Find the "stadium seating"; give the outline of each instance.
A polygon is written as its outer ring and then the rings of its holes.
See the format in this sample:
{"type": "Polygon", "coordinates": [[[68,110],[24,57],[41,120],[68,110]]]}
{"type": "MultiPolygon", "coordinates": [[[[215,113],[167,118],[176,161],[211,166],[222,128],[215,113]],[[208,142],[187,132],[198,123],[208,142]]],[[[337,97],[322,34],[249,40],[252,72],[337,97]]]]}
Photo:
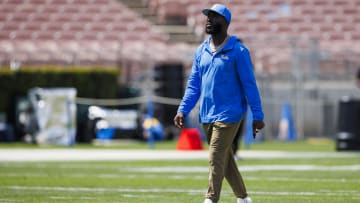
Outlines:
{"type": "Polygon", "coordinates": [[[146,51],[142,41],[147,40],[150,47],[155,46],[160,43],[166,44],[168,38],[166,34],[156,32],[151,28],[151,24],[130,9],[118,2],[113,0],[2,0],[0,6],[0,30],[1,64],[5,64],[13,60],[25,63],[36,64],[40,63],[81,64],[94,64],[117,65],[120,60],[118,53],[122,50],[134,51],[126,54],[131,55],[130,59],[142,60],[145,50],[150,58],[158,58],[158,55],[166,56],[172,52],[165,49],[156,49],[159,53],[155,53],[152,51],[146,51]],[[151,54],[157,55],[155,57],[151,57],[151,54]],[[151,45],[153,41],[155,45],[151,45]]]}
{"type": "MultiPolygon", "coordinates": [[[[121,3],[121,0],[0,0],[0,46],[1,64],[5,64],[12,60],[20,60],[27,63],[30,57],[61,63],[62,58],[67,65],[72,58],[79,64],[94,61],[109,64],[117,64],[120,59],[119,52],[130,51],[120,56],[129,57],[133,60],[142,60],[144,55],[151,59],[158,60],[170,59],[189,62],[196,45],[176,44],[170,42],[167,34],[157,32],[151,23],[121,3]],[[33,50],[19,48],[16,43],[26,42],[33,43],[33,50]],[[51,40],[56,48],[40,49],[38,45],[47,44],[51,40]],[[98,43],[97,48],[89,51],[85,45],[90,42],[98,43]]],[[[202,15],[201,10],[217,2],[229,5],[233,13],[233,17],[229,32],[242,38],[247,46],[252,50],[254,62],[257,71],[281,72],[285,69],[289,69],[291,54],[291,45],[294,39],[299,46],[305,42],[310,48],[313,37],[319,41],[319,49],[336,57],[344,57],[344,52],[349,53],[346,57],[359,56],[360,50],[360,5],[360,1],[337,0],[234,0],[141,0],[156,17],[156,22],[160,24],[185,24],[193,29],[199,40],[205,38],[204,25],[206,18],[202,15]]]]}
{"type": "Polygon", "coordinates": [[[246,44],[251,48],[254,53],[254,59],[255,63],[267,68],[277,72],[279,68],[279,64],[289,63],[290,55],[283,57],[284,47],[275,45],[278,40],[287,41],[288,50],[292,40],[311,42],[313,38],[318,39],[320,51],[324,51],[336,55],[342,55],[343,51],[355,53],[359,56],[360,50],[360,45],[359,36],[360,30],[358,13],[360,13],[360,1],[336,0],[309,0],[305,1],[301,0],[270,0],[266,1],[258,0],[220,0],[216,1],[210,0],[204,1],[188,0],[187,6],[188,16],[188,25],[193,27],[197,35],[201,37],[204,36],[204,26],[206,18],[202,15],[201,10],[206,7],[218,2],[229,6],[232,11],[232,23],[229,29],[229,32],[243,38],[246,44]],[[266,65],[269,60],[278,65],[266,65]],[[273,51],[270,55],[265,55],[261,52],[268,52],[273,51]],[[254,41],[262,42],[255,44],[254,41]]]}

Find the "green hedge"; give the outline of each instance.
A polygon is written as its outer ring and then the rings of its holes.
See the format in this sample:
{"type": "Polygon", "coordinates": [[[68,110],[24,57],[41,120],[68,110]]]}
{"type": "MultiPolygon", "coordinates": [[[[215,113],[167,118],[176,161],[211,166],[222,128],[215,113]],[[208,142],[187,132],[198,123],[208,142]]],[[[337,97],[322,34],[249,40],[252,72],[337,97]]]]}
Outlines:
{"type": "Polygon", "coordinates": [[[10,107],[11,107],[15,97],[26,96],[29,89],[36,87],[41,87],[45,88],[54,87],[73,87],[77,89],[77,97],[100,98],[116,98],[118,90],[118,81],[119,73],[117,68],[97,67],[68,67],[46,66],[41,67],[23,67],[18,71],[12,71],[7,68],[0,68],[0,112],[8,112],[10,107]]]}

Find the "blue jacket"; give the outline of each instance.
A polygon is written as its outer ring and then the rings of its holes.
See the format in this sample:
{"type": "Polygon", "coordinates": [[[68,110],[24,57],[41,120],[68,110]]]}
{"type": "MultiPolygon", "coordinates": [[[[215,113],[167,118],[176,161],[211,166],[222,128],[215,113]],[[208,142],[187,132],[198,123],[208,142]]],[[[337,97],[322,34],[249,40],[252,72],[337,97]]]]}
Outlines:
{"type": "Polygon", "coordinates": [[[263,120],[264,116],[261,105],[261,101],[254,74],[250,55],[248,49],[239,42],[238,38],[232,35],[224,46],[221,51],[213,55],[210,48],[211,37],[208,37],[198,48],[195,54],[191,73],[188,80],[184,96],[177,110],[187,116],[200,98],[200,104],[199,119],[200,123],[211,123],[218,121],[228,123],[236,123],[240,121],[246,111],[248,104],[252,111],[254,120],[263,120]]]}

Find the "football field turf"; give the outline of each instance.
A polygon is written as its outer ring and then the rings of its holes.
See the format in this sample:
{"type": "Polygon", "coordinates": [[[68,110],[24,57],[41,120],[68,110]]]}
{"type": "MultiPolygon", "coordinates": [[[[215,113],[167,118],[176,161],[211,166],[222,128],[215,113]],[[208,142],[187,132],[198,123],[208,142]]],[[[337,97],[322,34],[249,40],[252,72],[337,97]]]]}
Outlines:
{"type": "MultiPolygon", "coordinates": [[[[184,159],[178,158],[174,160],[170,159],[156,160],[136,160],[52,161],[0,161],[0,202],[70,202],[103,203],[107,202],[132,203],[192,203],[203,202],[204,196],[207,186],[208,167],[206,158],[192,159],[184,159]]],[[[287,149],[289,156],[267,156],[262,158],[261,154],[273,153],[271,149],[261,151],[252,149],[238,152],[245,154],[242,159],[237,162],[254,203],[360,203],[360,153],[351,153],[337,152],[325,149],[320,152],[315,151],[305,156],[300,156],[309,152],[301,147],[304,151],[287,149]],[[252,154],[252,150],[257,155],[260,151],[260,156],[244,156],[248,154],[252,154]],[[316,156],[317,152],[322,156],[316,156]]],[[[235,203],[235,199],[228,184],[224,181],[220,203],[235,203]]],[[[155,149],[159,154],[168,152],[169,150],[155,149]]],[[[312,146],[308,146],[312,151],[317,149],[312,146]]],[[[48,149],[43,149],[45,154],[48,149]]]]}

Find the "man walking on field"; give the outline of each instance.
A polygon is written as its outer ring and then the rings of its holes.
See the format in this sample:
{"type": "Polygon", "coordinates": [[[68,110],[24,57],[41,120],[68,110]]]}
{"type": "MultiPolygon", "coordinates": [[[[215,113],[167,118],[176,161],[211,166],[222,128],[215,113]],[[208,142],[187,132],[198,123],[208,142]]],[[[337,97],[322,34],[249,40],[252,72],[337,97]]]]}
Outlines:
{"type": "Polygon", "coordinates": [[[233,156],[232,147],[232,143],[248,105],[250,106],[254,119],[253,123],[254,137],[259,129],[262,129],[265,125],[263,121],[264,115],[262,110],[261,101],[252,66],[250,55],[248,49],[240,42],[236,36],[231,36],[227,34],[228,27],[231,21],[231,13],[229,9],[221,4],[215,4],[209,9],[205,9],[201,12],[207,17],[205,32],[210,35],[198,48],[195,54],[191,73],[188,80],[186,90],[178,109],[177,114],[174,119],[174,124],[180,128],[184,128],[184,117],[188,115],[200,98],[200,104],[199,119],[205,132],[209,146],[209,182],[208,189],[204,203],[216,203],[219,201],[223,178],[226,178],[234,193],[237,199],[237,203],[250,203],[252,202],[247,193],[246,188],[233,156]]]}

